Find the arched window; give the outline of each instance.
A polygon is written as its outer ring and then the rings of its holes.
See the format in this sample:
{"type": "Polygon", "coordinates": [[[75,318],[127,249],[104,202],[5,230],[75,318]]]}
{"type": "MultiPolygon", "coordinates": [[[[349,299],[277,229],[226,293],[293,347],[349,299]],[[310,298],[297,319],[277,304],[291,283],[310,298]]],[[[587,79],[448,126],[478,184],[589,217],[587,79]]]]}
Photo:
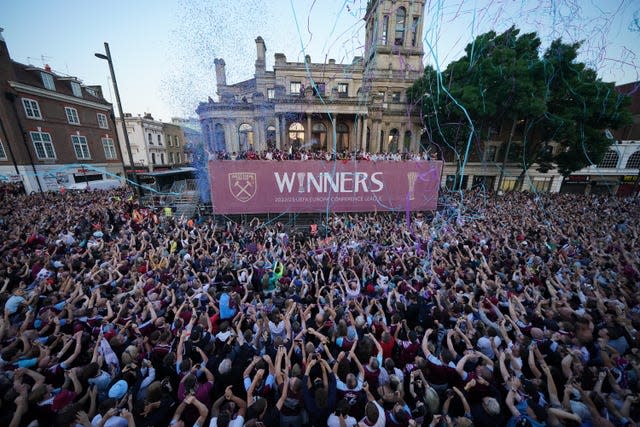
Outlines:
{"type": "Polygon", "coordinates": [[[604,156],[601,161],[598,165],[599,168],[616,168],[618,163],[619,157],[619,155],[617,151],[613,150],[609,150],[604,156]]]}
{"type": "Polygon", "coordinates": [[[347,125],[343,123],[339,123],[336,127],[336,134],[337,138],[336,143],[336,150],[340,151],[349,150],[349,129],[347,125]]]}
{"type": "Polygon", "coordinates": [[[397,46],[402,46],[404,42],[406,21],[406,11],[404,7],[399,7],[396,13],[395,34],[395,39],[394,44],[397,46]]]}
{"type": "Polygon", "coordinates": [[[405,131],[403,145],[400,150],[406,152],[410,151],[411,147],[411,143],[412,135],[411,131],[405,131]]]}
{"type": "Polygon", "coordinates": [[[398,144],[399,134],[398,129],[394,128],[389,132],[388,138],[387,151],[390,152],[394,153],[398,151],[398,144]]]}
{"type": "Polygon", "coordinates": [[[225,132],[223,124],[217,123],[214,125],[213,146],[216,151],[222,151],[226,150],[225,132]]]}
{"type": "Polygon", "coordinates": [[[327,150],[327,135],[326,126],[321,123],[315,123],[312,125],[311,144],[310,149],[315,150],[327,150]]]}
{"type": "Polygon", "coordinates": [[[293,122],[289,127],[289,142],[291,146],[295,149],[297,149],[304,144],[305,135],[304,126],[298,122],[293,122]]]}
{"type": "Polygon", "coordinates": [[[239,150],[241,151],[254,150],[254,135],[253,131],[252,126],[246,123],[244,123],[239,126],[239,150]]]}
{"type": "Polygon", "coordinates": [[[274,149],[276,146],[276,127],[272,125],[271,125],[267,127],[266,138],[266,142],[268,149],[274,149]]]}
{"type": "Polygon", "coordinates": [[[636,169],[640,168],[640,150],[638,150],[631,155],[628,160],[625,167],[628,169],[636,169]]]}

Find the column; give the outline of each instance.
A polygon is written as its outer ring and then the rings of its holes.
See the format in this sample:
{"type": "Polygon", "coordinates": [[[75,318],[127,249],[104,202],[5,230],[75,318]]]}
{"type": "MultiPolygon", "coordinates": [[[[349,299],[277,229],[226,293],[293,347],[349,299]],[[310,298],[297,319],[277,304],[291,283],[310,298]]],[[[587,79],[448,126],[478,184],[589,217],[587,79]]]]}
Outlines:
{"type": "Polygon", "coordinates": [[[224,128],[225,136],[225,149],[228,153],[233,151],[233,145],[231,129],[232,124],[231,123],[229,119],[225,119],[223,124],[224,128]]]}
{"type": "Polygon", "coordinates": [[[263,146],[265,145],[264,130],[264,123],[262,118],[256,118],[254,121],[255,125],[254,138],[254,151],[261,151],[263,146]]]}
{"type": "Polygon", "coordinates": [[[280,118],[278,114],[276,114],[275,117],[276,123],[276,146],[279,150],[281,147],[281,131],[280,118]]]}
{"type": "Polygon", "coordinates": [[[330,150],[334,150],[336,143],[336,136],[337,138],[336,131],[336,125],[337,113],[331,116],[331,139],[330,150]]]}
{"type": "Polygon", "coordinates": [[[281,145],[280,149],[283,150],[288,149],[289,141],[287,123],[286,117],[283,113],[282,118],[282,130],[283,128],[282,135],[281,145]]]}
{"type": "Polygon", "coordinates": [[[408,151],[409,147],[404,147],[405,141],[405,136],[404,136],[406,129],[406,125],[404,122],[400,124],[398,140],[398,152],[401,153],[405,151],[408,151]]]}
{"type": "Polygon", "coordinates": [[[412,130],[411,147],[411,151],[415,153],[419,152],[418,147],[418,142],[420,137],[420,133],[422,129],[420,126],[415,123],[413,123],[412,130]]]}
{"type": "Polygon", "coordinates": [[[358,143],[361,139],[362,125],[362,119],[360,115],[356,115],[356,119],[354,124],[354,128],[352,133],[352,137],[350,137],[349,145],[350,147],[350,151],[358,151],[358,143]]]}
{"type": "Polygon", "coordinates": [[[362,134],[361,132],[362,137],[361,144],[361,148],[363,151],[367,151],[367,144],[366,146],[367,140],[367,134],[368,124],[367,126],[368,121],[366,116],[363,116],[362,123],[362,134]]]}
{"type": "Polygon", "coordinates": [[[388,151],[389,147],[388,148],[389,134],[389,126],[381,124],[380,129],[383,133],[383,137],[377,136],[381,139],[380,143],[381,151],[386,152],[388,151]]]}
{"type": "Polygon", "coordinates": [[[307,113],[306,115],[307,117],[305,129],[305,138],[304,143],[307,147],[310,142],[312,133],[311,132],[312,121],[311,123],[311,114],[307,113]]]}

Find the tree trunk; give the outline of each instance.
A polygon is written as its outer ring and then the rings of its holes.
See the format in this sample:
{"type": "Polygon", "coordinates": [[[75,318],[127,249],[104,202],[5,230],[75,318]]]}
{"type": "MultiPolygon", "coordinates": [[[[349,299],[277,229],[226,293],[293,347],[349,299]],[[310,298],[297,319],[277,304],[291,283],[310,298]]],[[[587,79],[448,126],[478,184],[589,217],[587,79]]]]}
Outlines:
{"type": "Polygon", "coordinates": [[[517,123],[517,119],[514,117],[507,145],[503,159],[502,165],[500,173],[499,178],[497,189],[500,191],[502,184],[504,176],[504,172],[506,167],[506,165],[510,151],[511,146],[517,123]]]}

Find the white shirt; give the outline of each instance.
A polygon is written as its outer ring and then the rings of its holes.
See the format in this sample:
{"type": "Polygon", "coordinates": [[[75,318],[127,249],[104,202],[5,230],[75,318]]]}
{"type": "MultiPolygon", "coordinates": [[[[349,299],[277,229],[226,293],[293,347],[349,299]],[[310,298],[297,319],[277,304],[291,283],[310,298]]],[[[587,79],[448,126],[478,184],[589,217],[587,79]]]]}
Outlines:
{"type": "MultiPolygon", "coordinates": [[[[232,419],[228,425],[230,427],[243,427],[244,423],[244,419],[242,416],[238,416],[234,419],[232,419]]],[[[217,427],[217,417],[213,417],[210,422],[209,427],[217,427]]]]}
{"type": "MultiPolygon", "coordinates": [[[[340,427],[340,418],[334,414],[331,414],[328,419],[327,422],[327,426],[330,427],[340,427]]],[[[352,427],[356,425],[357,423],[356,419],[350,416],[348,416],[344,419],[346,427],[352,427]]]]}

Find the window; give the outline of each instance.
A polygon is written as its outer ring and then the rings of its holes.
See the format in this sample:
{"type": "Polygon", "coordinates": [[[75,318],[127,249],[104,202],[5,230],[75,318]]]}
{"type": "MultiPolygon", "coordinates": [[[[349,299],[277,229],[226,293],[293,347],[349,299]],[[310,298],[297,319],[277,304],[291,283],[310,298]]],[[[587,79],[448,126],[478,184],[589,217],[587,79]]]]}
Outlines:
{"type": "Polygon", "coordinates": [[[159,133],[157,136],[157,141],[158,145],[162,145],[162,141],[161,136],[159,133]]]}
{"type": "Polygon", "coordinates": [[[156,163],[156,155],[155,153],[151,153],[152,159],[152,164],[155,165],[156,163]]]}
{"type": "Polygon", "coordinates": [[[70,83],[73,95],[77,97],[82,98],[82,90],[80,84],[76,82],[72,82],[70,83]]]}
{"type": "Polygon", "coordinates": [[[553,181],[553,177],[550,177],[546,178],[535,178],[531,184],[531,191],[536,192],[549,192],[553,181]]]}
{"type": "Polygon", "coordinates": [[[174,154],[175,153],[171,152],[169,154],[169,164],[173,164],[174,162],[174,154]]]}
{"type": "Polygon", "coordinates": [[[181,157],[181,153],[177,153],[178,163],[180,164],[182,161],[181,157]]]}
{"type": "Polygon", "coordinates": [[[173,139],[171,135],[167,135],[166,141],[167,139],[167,145],[170,147],[174,146],[173,145],[173,139]]]}
{"type": "Polygon", "coordinates": [[[400,102],[401,98],[401,92],[393,92],[392,97],[392,102],[400,102]]]}
{"type": "Polygon", "coordinates": [[[417,43],[417,39],[419,20],[419,16],[414,16],[412,21],[411,30],[411,47],[415,47],[417,43]]]}
{"type": "Polygon", "coordinates": [[[72,135],[71,138],[76,157],[81,160],[90,159],[90,155],[86,137],[77,135],[72,135]]]}
{"type": "Polygon", "coordinates": [[[175,141],[174,142],[176,147],[180,147],[180,141],[178,136],[174,136],[175,141]]]}
{"type": "Polygon", "coordinates": [[[395,35],[395,39],[394,44],[397,46],[402,46],[404,42],[405,30],[406,11],[404,7],[399,7],[396,13],[395,35]]]}
{"type": "Polygon", "coordinates": [[[336,127],[336,138],[337,136],[336,145],[336,151],[343,151],[349,149],[349,130],[347,125],[343,123],[339,123],[336,127]]]}
{"type": "Polygon", "coordinates": [[[511,191],[515,189],[517,181],[517,177],[504,177],[501,186],[500,190],[505,191],[511,191]]]}
{"type": "Polygon", "coordinates": [[[213,142],[215,151],[223,151],[226,149],[225,132],[224,126],[220,123],[216,123],[214,127],[213,142]]]}
{"type": "Polygon", "coordinates": [[[239,126],[239,147],[240,151],[245,151],[253,149],[254,142],[253,138],[254,138],[253,130],[251,125],[244,123],[239,126]]]}
{"type": "Polygon", "coordinates": [[[325,83],[317,82],[316,81],[313,87],[313,92],[315,96],[324,96],[325,94],[325,87],[326,89],[325,83]]]}
{"type": "MultiPolygon", "coordinates": [[[[289,140],[292,145],[299,144],[304,144],[305,135],[304,126],[298,122],[293,122],[289,127],[289,140]]],[[[299,145],[296,146],[299,147],[299,145]]]]}
{"type": "Polygon", "coordinates": [[[68,123],[73,124],[79,125],[80,123],[77,111],[75,108],[67,107],[65,107],[65,111],[68,122],[68,123]]]}
{"type": "Polygon", "coordinates": [[[151,133],[148,133],[148,143],[151,145],[153,145],[153,138],[151,133]]]}
{"type": "Polygon", "coordinates": [[[497,147],[494,145],[488,145],[485,150],[485,152],[484,161],[491,162],[495,162],[496,155],[497,151],[497,147]]]}
{"type": "Polygon", "coordinates": [[[338,83],[338,88],[337,86],[339,97],[347,97],[348,95],[348,84],[346,83],[338,83]]]}
{"type": "Polygon", "coordinates": [[[613,150],[609,150],[604,156],[601,161],[598,165],[598,167],[603,168],[616,168],[618,163],[619,157],[619,155],[617,151],[613,150]]]}
{"type": "Polygon", "coordinates": [[[302,89],[301,82],[291,82],[290,85],[290,94],[295,95],[299,95],[301,92],[301,87],[302,89]]]}
{"type": "Polygon", "coordinates": [[[321,123],[313,123],[311,130],[311,140],[310,144],[312,149],[317,150],[327,150],[327,134],[325,125],[321,123]]]}
{"type": "Polygon", "coordinates": [[[270,99],[274,99],[275,97],[275,89],[273,88],[268,88],[267,91],[267,98],[270,99]]]}
{"type": "Polygon", "coordinates": [[[383,18],[381,44],[386,45],[388,40],[388,34],[389,16],[385,15],[383,18]]]}
{"type": "Polygon", "coordinates": [[[49,133],[39,132],[30,132],[31,137],[37,157],[42,160],[47,159],[55,159],[56,157],[51,137],[49,133]]]}
{"type": "Polygon", "coordinates": [[[399,133],[398,129],[394,128],[389,132],[388,139],[388,141],[386,151],[390,152],[395,153],[398,151],[398,147],[399,133]]]}
{"type": "Polygon", "coordinates": [[[113,140],[109,138],[103,138],[102,141],[106,159],[111,160],[117,159],[117,156],[115,146],[113,140]]]}
{"type": "Polygon", "coordinates": [[[95,97],[98,97],[98,94],[96,90],[92,88],[86,88],[86,91],[91,95],[95,97]]]}
{"type": "Polygon", "coordinates": [[[626,168],[629,169],[636,169],[640,168],[640,150],[635,152],[629,157],[629,158],[626,164],[626,168]]]}
{"type": "Polygon", "coordinates": [[[108,123],[106,115],[101,113],[97,113],[97,118],[99,127],[103,129],[108,129],[108,123]]]}
{"type": "Polygon", "coordinates": [[[266,133],[266,140],[267,146],[270,150],[271,149],[275,148],[276,138],[276,130],[275,126],[271,125],[270,124],[267,128],[266,133]]]}
{"type": "Polygon", "coordinates": [[[38,102],[31,99],[23,98],[22,100],[25,111],[27,118],[38,119],[43,119],[40,111],[38,102]]]}
{"type": "Polygon", "coordinates": [[[51,90],[56,90],[54,80],[52,75],[44,72],[41,72],[42,81],[45,88],[51,90]]]}
{"type": "Polygon", "coordinates": [[[161,164],[163,165],[165,164],[164,153],[162,153],[160,154],[161,160],[161,164]]]}
{"type": "Polygon", "coordinates": [[[8,160],[7,155],[3,145],[2,141],[0,141],[0,160],[8,160]]]}

